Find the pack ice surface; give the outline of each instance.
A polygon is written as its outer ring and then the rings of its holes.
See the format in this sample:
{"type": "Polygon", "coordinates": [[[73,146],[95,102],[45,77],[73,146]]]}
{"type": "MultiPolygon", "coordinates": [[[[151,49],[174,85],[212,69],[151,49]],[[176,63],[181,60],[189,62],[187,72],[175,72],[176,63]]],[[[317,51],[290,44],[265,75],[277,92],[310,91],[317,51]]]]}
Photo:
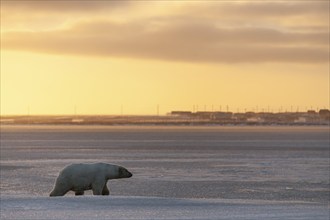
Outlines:
{"type": "Polygon", "coordinates": [[[304,219],[329,220],[329,127],[321,127],[193,127],[125,126],[121,127],[91,126],[1,126],[1,188],[0,219],[219,219],[304,219]],[[72,192],[63,197],[50,198],[49,195],[59,171],[68,164],[79,162],[105,162],[118,164],[127,168],[134,174],[133,178],[109,181],[110,196],[94,196],[88,191],[85,196],[75,197],[72,192]]]}

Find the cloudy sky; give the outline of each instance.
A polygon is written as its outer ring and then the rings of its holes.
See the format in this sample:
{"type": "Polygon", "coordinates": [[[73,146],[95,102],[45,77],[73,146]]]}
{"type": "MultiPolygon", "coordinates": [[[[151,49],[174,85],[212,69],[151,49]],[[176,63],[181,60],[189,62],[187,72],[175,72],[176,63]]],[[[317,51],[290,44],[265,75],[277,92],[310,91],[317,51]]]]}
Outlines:
{"type": "Polygon", "coordinates": [[[75,110],[80,114],[155,114],[159,105],[161,115],[172,110],[226,110],[237,111],[270,109],[274,111],[297,110],[303,111],[312,108],[329,108],[329,1],[306,0],[284,1],[25,1],[1,1],[1,114],[73,114],[75,110]]]}

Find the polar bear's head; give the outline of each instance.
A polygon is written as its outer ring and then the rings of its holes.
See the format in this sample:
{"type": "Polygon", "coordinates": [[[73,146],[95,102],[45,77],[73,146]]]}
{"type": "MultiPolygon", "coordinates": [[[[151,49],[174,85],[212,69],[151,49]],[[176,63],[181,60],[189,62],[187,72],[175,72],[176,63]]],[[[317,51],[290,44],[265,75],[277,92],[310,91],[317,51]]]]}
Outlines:
{"type": "Polygon", "coordinates": [[[125,168],[120,166],[118,168],[118,178],[129,178],[133,176],[134,175],[125,168]]]}
{"type": "Polygon", "coordinates": [[[103,166],[105,173],[105,178],[108,179],[115,179],[124,178],[128,178],[132,177],[133,174],[130,172],[125,168],[121,166],[113,164],[103,163],[99,163],[100,166],[103,166]]]}

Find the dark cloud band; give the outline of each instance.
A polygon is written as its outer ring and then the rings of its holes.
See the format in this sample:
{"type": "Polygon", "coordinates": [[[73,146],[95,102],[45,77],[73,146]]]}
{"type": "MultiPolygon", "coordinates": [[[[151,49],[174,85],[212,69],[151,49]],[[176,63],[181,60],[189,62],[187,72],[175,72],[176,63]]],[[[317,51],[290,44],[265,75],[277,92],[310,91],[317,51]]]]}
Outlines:
{"type": "Polygon", "coordinates": [[[4,49],[24,50],[47,53],[72,54],[98,56],[114,56],[182,61],[195,62],[328,62],[328,33],[320,32],[307,33],[295,32],[283,32],[266,28],[246,28],[222,29],[208,24],[204,25],[200,23],[195,25],[189,22],[165,27],[161,27],[138,23],[117,24],[103,21],[98,22],[80,23],[70,29],[44,32],[12,32],[4,33],[2,39],[4,49]]]}
{"type": "MultiPolygon", "coordinates": [[[[136,19],[124,19],[118,23],[114,22],[115,13],[111,13],[111,9],[120,8],[120,12],[134,12],[134,6],[139,5],[139,10],[152,10],[151,3],[142,2],[120,1],[47,1],[5,1],[5,14],[9,16],[13,13],[23,12],[27,15],[42,13],[34,18],[38,21],[48,13],[52,14],[53,18],[62,15],[64,20],[70,15],[72,26],[67,29],[61,29],[46,31],[20,31],[2,32],[2,48],[12,50],[23,50],[46,53],[86,55],[84,56],[102,56],[127,57],[194,62],[303,62],[311,63],[318,62],[328,62],[329,34],[329,24],[323,20],[329,17],[328,2],[321,1],[305,2],[266,2],[237,3],[212,2],[205,4],[193,2],[181,5],[179,10],[164,15],[143,16],[136,19]],[[71,18],[76,12],[84,22],[71,18]],[[301,25],[296,22],[308,19],[312,20],[301,25]],[[102,14],[102,19],[97,14],[102,14]],[[146,8],[140,6],[151,6],[146,8]]],[[[18,23],[21,18],[23,24],[30,24],[25,22],[25,17],[10,17],[18,23]]],[[[54,22],[58,24],[64,24],[61,22],[54,22]]]]}

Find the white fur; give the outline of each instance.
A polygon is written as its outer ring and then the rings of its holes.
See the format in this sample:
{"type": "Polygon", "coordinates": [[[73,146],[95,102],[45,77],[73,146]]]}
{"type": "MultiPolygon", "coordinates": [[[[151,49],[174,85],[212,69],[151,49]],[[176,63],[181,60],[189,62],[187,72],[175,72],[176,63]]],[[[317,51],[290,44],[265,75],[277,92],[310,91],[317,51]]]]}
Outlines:
{"type": "Polygon", "coordinates": [[[60,173],[56,181],[55,186],[53,190],[50,194],[50,196],[61,196],[65,195],[68,191],[72,190],[78,195],[83,195],[85,190],[93,190],[93,195],[109,195],[109,191],[106,184],[109,179],[128,178],[133,175],[124,168],[120,166],[106,163],[96,163],[90,164],[80,163],[78,164],[72,164],[64,168],[60,173]]]}

